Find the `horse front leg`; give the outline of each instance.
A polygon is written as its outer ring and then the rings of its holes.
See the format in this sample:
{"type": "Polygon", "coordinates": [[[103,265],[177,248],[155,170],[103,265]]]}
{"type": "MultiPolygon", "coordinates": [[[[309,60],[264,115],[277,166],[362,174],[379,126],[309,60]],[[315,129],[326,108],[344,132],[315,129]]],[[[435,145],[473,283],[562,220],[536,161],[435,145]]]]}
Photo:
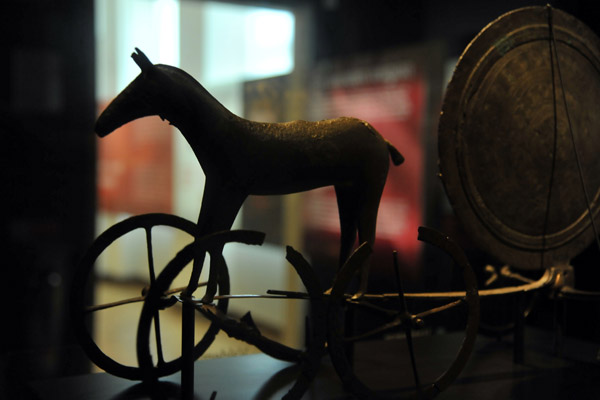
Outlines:
{"type": "MultiPolygon", "coordinates": [[[[230,229],[247,195],[238,191],[232,190],[228,190],[222,186],[221,182],[218,184],[211,184],[207,181],[197,226],[198,228],[195,240],[197,242],[206,235],[230,229]]],[[[217,290],[218,274],[220,270],[224,267],[225,262],[222,256],[223,244],[209,250],[210,258],[210,265],[209,276],[205,294],[201,301],[205,303],[212,303],[217,290]]],[[[197,286],[202,270],[206,254],[198,246],[194,259],[193,267],[188,286],[183,293],[190,296],[197,286]]]]}
{"type": "Polygon", "coordinates": [[[205,293],[201,301],[202,303],[207,304],[211,304],[213,301],[217,291],[217,284],[219,277],[220,272],[225,268],[227,268],[225,260],[222,254],[223,247],[221,246],[220,248],[213,251],[211,251],[211,259],[210,263],[209,276],[205,293]]]}

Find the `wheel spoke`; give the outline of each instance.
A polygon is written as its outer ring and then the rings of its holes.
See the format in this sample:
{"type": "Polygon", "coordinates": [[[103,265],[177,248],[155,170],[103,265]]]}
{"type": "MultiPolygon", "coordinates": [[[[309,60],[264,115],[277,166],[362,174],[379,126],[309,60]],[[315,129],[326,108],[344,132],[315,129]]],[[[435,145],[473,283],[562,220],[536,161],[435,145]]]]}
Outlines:
{"type": "Polygon", "coordinates": [[[389,331],[395,333],[401,330],[405,335],[414,381],[412,392],[401,398],[432,398],[449,386],[463,369],[472,350],[477,332],[479,312],[479,300],[475,276],[463,251],[452,241],[442,233],[426,227],[420,227],[418,239],[436,246],[449,255],[461,271],[465,286],[465,291],[430,293],[404,293],[401,280],[397,256],[394,254],[395,280],[398,290],[394,293],[366,294],[355,300],[348,300],[346,293],[357,267],[340,270],[329,294],[330,300],[328,315],[328,349],[334,368],[346,388],[358,398],[364,399],[379,398],[387,398],[387,391],[382,393],[379,386],[359,375],[364,366],[355,362],[353,353],[348,351],[357,340],[365,339],[389,331]],[[422,384],[417,358],[418,342],[413,340],[413,330],[423,326],[421,318],[454,308],[463,304],[467,314],[467,320],[464,339],[455,358],[451,362],[449,367],[431,383],[422,384]],[[367,328],[368,332],[355,334],[347,330],[346,307],[350,301],[358,306],[365,305],[367,311],[378,309],[394,310],[394,315],[387,319],[381,324],[367,328]],[[438,301],[425,311],[415,314],[406,298],[438,301]],[[384,301],[393,301],[393,304],[383,304],[384,301]]]}
{"type": "Polygon", "coordinates": [[[398,327],[398,326],[402,325],[402,319],[398,318],[388,323],[382,325],[377,328],[371,330],[358,335],[356,335],[344,338],[344,342],[353,342],[366,339],[386,332],[398,327]]]}
{"type": "Polygon", "coordinates": [[[148,262],[149,272],[151,285],[155,280],[154,257],[153,259],[152,242],[151,227],[147,227],[145,228],[146,236],[146,242],[148,262]]]}
{"type": "Polygon", "coordinates": [[[422,319],[428,316],[441,312],[445,311],[463,304],[464,302],[465,304],[465,299],[463,298],[464,299],[459,299],[455,301],[445,304],[441,306],[430,309],[416,314],[412,317],[422,319]]]}
{"type": "Polygon", "coordinates": [[[410,324],[405,324],[405,332],[410,356],[414,379],[415,379],[415,384],[417,391],[420,391],[420,381],[417,369],[413,343],[412,338],[412,329],[410,324]]]}
{"type": "MultiPolygon", "coordinates": [[[[193,237],[198,228],[194,223],[173,215],[155,213],[135,216],[126,219],[115,224],[99,235],[94,241],[78,265],[74,275],[70,294],[71,298],[69,303],[70,313],[74,321],[73,325],[75,334],[83,349],[92,361],[100,368],[111,374],[125,379],[138,380],[148,376],[164,376],[173,373],[177,365],[177,358],[171,361],[165,360],[163,364],[156,365],[156,355],[150,363],[150,370],[146,371],[138,365],[125,364],[119,359],[127,359],[126,355],[117,354],[118,357],[114,358],[107,354],[99,343],[96,343],[88,322],[89,313],[127,305],[135,306],[147,300],[152,276],[158,280],[159,269],[155,270],[157,260],[154,256],[152,239],[154,235],[153,226],[163,226],[183,232],[193,237]],[[141,266],[144,274],[148,273],[149,278],[140,287],[141,293],[137,293],[129,298],[119,298],[93,303],[88,302],[88,290],[94,289],[87,283],[95,274],[99,258],[106,253],[111,245],[117,241],[121,241],[125,236],[134,231],[141,233],[140,230],[144,230],[146,244],[140,243],[141,247],[146,245],[147,259],[142,255],[138,261],[142,264],[147,261],[147,266],[141,266]],[[143,285],[149,286],[142,290],[143,285]]],[[[156,303],[158,311],[168,307],[173,304],[170,300],[172,294],[180,293],[184,288],[171,289],[168,285],[159,292],[156,303]]],[[[150,335],[153,329],[150,325],[157,319],[159,327],[161,322],[155,316],[156,310],[152,310],[149,316],[146,334],[150,335]]],[[[204,334],[206,339],[199,351],[203,351],[213,339],[215,328],[204,334]]],[[[150,356],[150,347],[148,342],[148,348],[144,351],[150,356]]],[[[153,354],[157,348],[153,345],[153,354]]],[[[167,344],[161,342],[160,347],[167,344]]]]}
{"type": "MultiPolygon", "coordinates": [[[[398,294],[400,299],[401,314],[406,319],[409,315],[411,319],[415,318],[409,314],[408,309],[400,276],[398,257],[397,251],[393,251],[393,263],[398,294]]],[[[412,339],[412,333],[411,322],[404,324],[405,334],[409,351],[415,384],[418,393],[420,389],[420,382],[416,364],[412,339]]]]}
{"type": "Polygon", "coordinates": [[[350,298],[347,301],[347,303],[371,309],[372,310],[380,312],[390,316],[398,314],[398,312],[384,307],[378,306],[374,304],[363,299],[356,299],[354,300],[350,298]]]}
{"type": "MultiPolygon", "coordinates": [[[[155,283],[156,277],[155,272],[153,252],[152,241],[152,227],[145,227],[146,238],[146,242],[148,263],[149,273],[151,285],[155,283]]],[[[164,359],[162,343],[162,338],[160,326],[160,319],[159,312],[157,309],[154,314],[154,321],[155,337],[157,352],[158,361],[158,365],[164,364],[164,359]]]]}
{"type": "Polygon", "coordinates": [[[155,339],[156,341],[157,354],[158,360],[157,365],[161,365],[165,363],[164,358],[162,343],[162,338],[160,326],[160,320],[159,311],[157,310],[154,314],[155,339]]]}
{"type": "Polygon", "coordinates": [[[404,291],[401,283],[399,270],[398,259],[398,255],[397,251],[393,251],[393,263],[398,294],[400,301],[401,313],[408,313],[407,309],[406,300],[404,295],[404,291]]]}

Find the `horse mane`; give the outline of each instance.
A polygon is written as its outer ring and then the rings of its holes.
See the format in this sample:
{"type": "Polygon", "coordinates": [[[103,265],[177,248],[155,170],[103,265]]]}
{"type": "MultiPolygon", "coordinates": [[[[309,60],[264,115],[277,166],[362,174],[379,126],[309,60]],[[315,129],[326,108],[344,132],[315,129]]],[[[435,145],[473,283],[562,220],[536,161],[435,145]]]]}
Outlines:
{"type": "Polygon", "coordinates": [[[183,87],[191,91],[196,95],[200,95],[204,100],[221,109],[228,114],[233,114],[223,105],[191,75],[185,71],[177,67],[163,64],[154,64],[154,67],[172,79],[175,85],[183,87]]]}

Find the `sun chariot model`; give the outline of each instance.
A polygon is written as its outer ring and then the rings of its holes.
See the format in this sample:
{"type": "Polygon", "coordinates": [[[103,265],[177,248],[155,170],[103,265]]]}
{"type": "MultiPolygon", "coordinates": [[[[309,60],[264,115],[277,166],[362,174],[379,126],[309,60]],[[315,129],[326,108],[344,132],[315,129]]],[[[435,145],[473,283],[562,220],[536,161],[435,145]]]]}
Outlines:
{"type": "MultiPolygon", "coordinates": [[[[318,372],[319,360],[328,353],[344,386],[358,398],[432,398],[449,386],[467,363],[478,331],[481,298],[548,289],[565,296],[576,293],[569,283],[568,260],[597,237],[596,224],[600,183],[587,154],[598,154],[600,141],[596,138],[600,119],[587,109],[599,103],[585,96],[600,97],[600,44],[590,30],[571,16],[549,7],[526,7],[505,14],[484,28],[462,54],[445,96],[439,128],[440,175],[458,217],[482,248],[514,267],[544,271],[538,281],[523,281],[521,285],[478,290],[475,276],[463,251],[444,234],[426,227],[419,228],[418,239],[435,246],[449,255],[463,280],[461,289],[432,293],[404,293],[394,258],[396,293],[369,293],[366,286],[370,254],[374,243],[376,215],[390,162],[400,166],[404,157],[368,123],[351,117],[315,122],[297,121],[274,124],[248,121],[229,112],[186,72],[171,66],[152,64],[138,48],[131,56],[143,72],[109,105],[97,121],[96,132],[102,137],[133,119],[156,114],[176,126],[189,142],[206,175],[206,187],[197,224],[167,213],[135,216],[114,225],[97,238],[79,265],[72,288],[71,311],[77,336],[91,360],[107,372],[126,379],[152,381],[181,370],[183,398],[193,398],[193,362],[208,350],[219,330],[255,346],[268,355],[301,365],[298,376],[285,398],[300,399],[318,372]],[[229,243],[262,245],[264,233],[229,229],[246,196],[292,193],[330,185],[335,187],[340,215],[341,241],[338,271],[329,289],[322,288],[312,267],[299,252],[288,246],[286,258],[301,279],[306,290],[300,293],[274,289],[251,295],[230,293],[228,268],[222,249],[229,243]],[[142,232],[148,279],[141,292],[130,298],[90,305],[90,282],[97,262],[110,245],[132,232],[142,232]],[[371,386],[357,370],[352,349],[355,344],[394,330],[404,331],[414,384],[409,389],[381,391],[371,386]],[[276,301],[308,301],[310,310],[306,331],[306,348],[294,349],[263,336],[249,314],[238,320],[227,313],[229,303],[250,297],[276,301]],[[464,338],[455,355],[434,379],[422,379],[413,347],[412,331],[426,326],[430,317],[458,310],[464,314],[464,338]],[[95,342],[88,322],[94,312],[142,303],[134,341],[137,362],[130,365],[118,361],[95,342]],[[176,254],[166,256],[167,262],[158,263],[152,241],[157,230],[167,227],[188,236],[188,244],[176,254]],[[382,316],[386,322],[357,333],[349,322],[357,309],[382,316]],[[183,343],[178,353],[167,355],[163,347],[164,331],[178,328],[183,343]],[[200,334],[194,328],[194,316],[206,318],[208,328],[200,334]],[[176,325],[168,324],[164,313],[171,310],[182,316],[176,325]],[[585,136],[586,148],[577,147],[574,131],[585,136]],[[202,266],[208,252],[211,268],[202,275],[202,266]],[[422,303],[418,312],[412,313],[414,301],[422,303]],[[357,288],[351,281],[359,275],[357,288]],[[359,246],[354,250],[357,234],[359,246]]],[[[504,270],[503,275],[520,276],[504,270]]]]}
{"type": "Polygon", "coordinates": [[[347,350],[349,343],[403,327],[407,335],[429,315],[463,305],[468,316],[465,341],[454,360],[436,381],[418,386],[415,390],[431,397],[451,383],[465,364],[474,342],[479,312],[475,279],[466,259],[458,247],[437,231],[421,227],[419,238],[442,248],[451,255],[462,270],[467,290],[448,304],[414,314],[409,313],[400,285],[398,293],[384,296],[367,294],[368,259],[374,242],[377,212],[390,161],[395,165],[403,163],[404,157],[367,122],[347,117],[315,122],[261,123],[243,119],[229,112],[186,72],[172,66],[152,64],[140,49],[131,55],[141,69],[141,74],[113,100],[97,121],[96,132],[103,137],[125,123],[144,116],[158,115],[179,129],[194,151],[206,175],[206,185],[199,218],[196,224],[173,215],[151,214],[135,216],[114,225],[98,237],[81,262],[73,284],[71,313],[79,340],[93,362],[110,374],[133,380],[151,380],[193,367],[193,362],[209,348],[219,330],[256,346],[265,353],[279,359],[301,363],[303,372],[285,397],[300,398],[316,374],[319,361],[327,348],[344,384],[357,395],[372,398],[377,395],[355,375],[347,350]],[[260,246],[265,234],[251,231],[230,231],[231,225],[244,200],[249,194],[266,195],[292,193],[330,185],[335,187],[339,207],[341,230],[340,264],[337,276],[330,289],[324,292],[309,264],[297,251],[288,246],[286,257],[303,282],[307,292],[272,290],[260,295],[238,295],[230,293],[228,271],[222,248],[231,242],[260,246]],[[144,232],[148,282],[136,297],[89,305],[89,284],[97,261],[111,244],[134,231],[144,232]],[[304,299],[310,303],[310,319],[307,329],[307,349],[293,349],[263,336],[249,315],[238,320],[227,315],[228,302],[254,296],[279,300],[304,299]],[[92,313],[143,302],[136,338],[137,365],[126,365],[105,352],[94,340],[88,322],[92,313]],[[190,242],[163,267],[156,265],[152,236],[158,227],[168,227],[188,234],[190,242]],[[344,316],[346,307],[376,307],[392,322],[356,337],[345,328],[344,316]],[[181,332],[183,343],[192,343],[188,350],[168,358],[163,352],[163,332],[167,328],[161,316],[164,310],[180,305],[182,309],[181,332]],[[193,317],[196,311],[211,322],[199,339],[194,333],[193,317]],[[199,282],[207,252],[211,258],[207,281],[199,282]],[[352,278],[359,274],[359,290],[348,293],[352,278]],[[186,268],[186,284],[175,287],[186,268]],[[353,252],[357,235],[360,246],[353,252]],[[389,304],[393,307],[374,305],[379,302],[389,304]],[[195,297],[200,290],[205,291],[200,298],[195,297]]]}

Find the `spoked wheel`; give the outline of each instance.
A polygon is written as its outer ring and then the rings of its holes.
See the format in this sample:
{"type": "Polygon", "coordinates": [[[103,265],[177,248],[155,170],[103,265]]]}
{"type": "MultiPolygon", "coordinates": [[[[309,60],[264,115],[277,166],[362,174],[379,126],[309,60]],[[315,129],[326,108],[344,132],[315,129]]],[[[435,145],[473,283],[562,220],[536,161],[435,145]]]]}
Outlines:
{"type": "MultiPolygon", "coordinates": [[[[306,350],[289,347],[262,335],[249,313],[239,319],[228,316],[225,311],[211,304],[205,304],[200,300],[176,296],[178,302],[189,302],[209,320],[230,336],[255,346],[263,352],[274,358],[299,364],[299,369],[296,380],[283,399],[300,399],[307,389],[317,372],[320,359],[325,352],[325,336],[326,314],[322,291],[315,273],[302,255],[289,246],[286,257],[301,279],[306,289],[306,293],[274,290],[268,290],[266,295],[232,295],[220,293],[215,296],[215,300],[222,299],[241,300],[245,298],[264,298],[278,301],[287,300],[310,300],[310,322],[307,326],[306,350]]],[[[147,371],[146,378],[151,378],[156,361],[151,355],[149,350],[151,321],[156,309],[161,307],[165,300],[165,293],[170,293],[172,284],[185,265],[197,254],[209,252],[211,258],[220,257],[219,268],[227,268],[222,254],[212,254],[210,248],[220,248],[223,244],[234,242],[249,244],[261,244],[265,235],[258,232],[238,230],[221,232],[201,238],[197,243],[189,245],[174,258],[157,278],[147,295],[140,317],[137,341],[138,358],[140,367],[147,371]]]]}
{"type": "MultiPolygon", "coordinates": [[[[280,301],[299,299],[309,301],[309,315],[306,319],[305,334],[305,346],[301,348],[296,348],[285,345],[262,335],[251,319],[249,312],[239,320],[227,316],[221,313],[216,313],[210,308],[203,306],[202,311],[211,321],[218,322],[221,329],[231,336],[255,346],[264,353],[277,359],[296,363],[298,368],[294,383],[282,398],[286,400],[296,400],[302,397],[314,379],[318,371],[321,357],[325,354],[326,330],[326,309],[323,292],[317,277],[313,269],[300,253],[288,245],[286,254],[286,258],[300,278],[307,293],[276,290],[267,290],[267,295],[256,295],[260,297],[280,301]]],[[[232,295],[233,298],[247,296],[240,296],[232,295]]]]}
{"type": "MultiPolygon", "coordinates": [[[[413,294],[403,293],[396,264],[396,272],[398,293],[384,294],[366,294],[361,297],[356,298],[346,293],[356,272],[369,256],[371,249],[365,244],[358,248],[340,271],[332,288],[328,316],[328,347],[333,364],[345,387],[360,399],[372,399],[432,398],[449,386],[456,378],[464,367],[473,348],[477,333],[479,317],[479,300],[475,276],[462,250],[444,235],[432,229],[421,227],[419,231],[419,240],[432,244],[449,254],[461,270],[465,288],[465,292],[425,293],[413,294]],[[415,329],[424,327],[429,319],[443,312],[452,311],[466,311],[466,326],[463,339],[457,354],[448,360],[447,369],[426,383],[418,372],[432,367],[425,362],[420,364],[415,354],[415,347],[412,334],[415,329]],[[394,342],[390,340],[372,341],[399,329],[404,331],[405,341],[395,341],[405,346],[402,352],[408,355],[411,360],[401,364],[407,367],[404,371],[397,371],[403,376],[412,375],[414,383],[406,389],[390,386],[382,383],[379,375],[389,375],[389,371],[395,371],[396,367],[385,369],[375,357],[383,357],[392,361],[397,366],[396,357],[387,350],[376,349],[368,350],[371,345],[394,342]],[[363,332],[355,332],[350,328],[348,311],[365,309],[370,313],[383,314],[387,322],[363,332]],[[412,314],[407,307],[407,299],[419,298],[423,300],[442,300],[444,304],[412,314]],[[359,345],[366,345],[367,351],[362,350],[363,357],[358,353],[359,345]],[[379,367],[376,377],[372,371],[379,367]],[[370,369],[371,373],[363,374],[364,371],[370,369]]],[[[394,379],[401,379],[399,375],[394,379]]]]}
{"type": "MultiPolygon", "coordinates": [[[[179,243],[189,243],[194,241],[196,225],[189,221],[173,215],[163,214],[146,214],[129,218],[114,225],[101,234],[94,242],[81,261],[75,274],[71,292],[70,311],[76,336],[88,356],[98,367],[115,376],[133,380],[144,380],[144,375],[137,364],[135,351],[124,354],[111,350],[107,344],[99,343],[95,337],[94,329],[110,330],[118,317],[126,320],[127,326],[115,333],[113,328],[109,341],[125,343],[133,350],[135,343],[135,334],[139,312],[149,289],[166,263],[174,255],[165,255],[160,247],[164,242],[179,243]],[[131,293],[122,297],[103,299],[94,299],[94,282],[99,273],[100,264],[109,268],[123,267],[123,265],[114,265],[117,261],[114,256],[123,248],[129,255],[124,266],[132,271],[127,288],[131,293]]],[[[171,325],[177,317],[168,312],[156,312],[152,317],[154,345],[159,353],[165,352],[172,353],[166,342],[174,342],[165,338],[170,332],[161,323],[171,325]]],[[[199,355],[209,347],[218,331],[216,326],[209,324],[194,350],[199,355]]],[[[177,370],[178,356],[170,361],[164,361],[165,357],[160,355],[161,360],[153,374],[159,376],[165,376],[177,370]]],[[[219,291],[226,294],[229,289],[228,275],[224,272],[219,279],[219,291]]],[[[188,282],[184,279],[177,282],[182,288],[174,288],[173,293],[181,291],[188,282]]],[[[218,302],[217,306],[225,312],[227,307],[227,300],[218,302]]]]}
{"type": "MultiPolygon", "coordinates": [[[[229,290],[229,278],[226,265],[221,253],[214,252],[213,249],[221,249],[224,244],[232,242],[258,245],[263,243],[264,233],[257,232],[241,231],[225,231],[205,236],[188,245],[172,259],[156,279],[149,289],[145,298],[138,325],[136,346],[138,363],[144,380],[153,380],[165,375],[172,374],[182,369],[182,358],[181,353],[174,359],[170,361],[164,359],[159,348],[155,348],[156,353],[153,357],[152,334],[152,324],[157,313],[164,309],[179,305],[182,298],[181,294],[185,288],[177,287],[175,283],[186,266],[190,265],[196,257],[209,253],[211,257],[211,268],[218,267],[218,290],[216,298],[216,305],[209,305],[221,313],[225,314],[227,309],[229,290]],[[218,259],[216,263],[212,263],[212,259],[218,259]]],[[[193,359],[197,359],[213,341],[216,334],[219,330],[219,323],[212,322],[208,331],[195,347],[193,359]]],[[[190,298],[185,301],[191,301],[196,298],[190,298]]]]}

